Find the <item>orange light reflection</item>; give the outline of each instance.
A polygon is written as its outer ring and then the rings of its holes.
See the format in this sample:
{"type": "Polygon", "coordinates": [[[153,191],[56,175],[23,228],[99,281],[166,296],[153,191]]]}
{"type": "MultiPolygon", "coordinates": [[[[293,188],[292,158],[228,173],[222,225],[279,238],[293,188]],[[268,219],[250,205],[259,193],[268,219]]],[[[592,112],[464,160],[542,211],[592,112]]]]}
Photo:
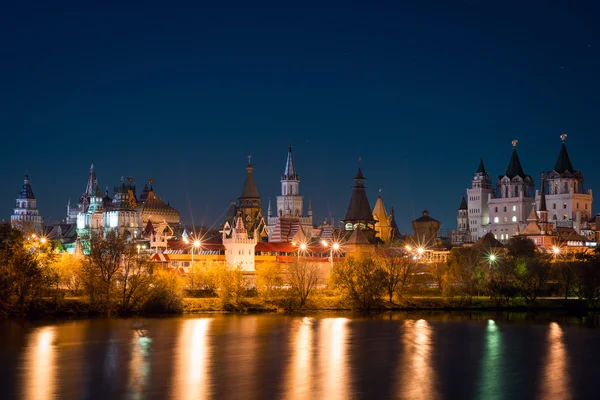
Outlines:
{"type": "Polygon", "coordinates": [[[548,354],[545,365],[540,398],[551,399],[567,399],[571,398],[569,391],[570,382],[567,355],[563,339],[563,331],[558,323],[554,322],[549,324],[548,337],[548,354]]]}
{"type": "Polygon", "coordinates": [[[431,341],[432,331],[427,321],[421,319],[417,321],[411,320],[405,321],[403,328],[404,332],[402,340],[403,344],[403,362],[400,364],[399,373],[401,375],[399,393],[399,398],[410,399],[434,399],[439,397],[436,391],[435,385],[436,379],[435,372],[431,364],[431,360],[432,346],[431,341]]]}
{"type": "Polygon", "coordinates": [[[56,395],[55,379],[56,375],[56,350],[53,343],[56,338],[56,327],[43,327],[32,332],[30,341],[25,354],[26,372],[26,381],[24,384],[24,399],[41,399],[54,398],[56,395]]]}

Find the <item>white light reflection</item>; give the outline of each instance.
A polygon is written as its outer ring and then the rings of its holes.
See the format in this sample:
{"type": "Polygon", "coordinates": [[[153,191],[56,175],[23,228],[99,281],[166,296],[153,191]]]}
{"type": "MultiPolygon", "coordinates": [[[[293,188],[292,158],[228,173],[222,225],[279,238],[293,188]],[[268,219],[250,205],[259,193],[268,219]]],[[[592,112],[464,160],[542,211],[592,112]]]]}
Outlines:
{"type": "Polygon", "coordinates": [[[501,391],[502,383],[503,379],[502,372],[501,345],[501,334],[499,329],[493,320],[488,320],[486,331],[485,344],[479,389],[480,398],[485,399],[492,398],[496,398],[501,391]]]}
{"type": "Polygon", "coordinates": [[[345,399],[349,398],[349,388],[350,384],[349,380],[347,352],[348,332],[347,324],[349,320],[345,318],[327,318],[320,321],[319,328],[319,360],[318,379],[320,383],[318,395],[312,398],[333,399],[345,399]]]}
{"type": "Polygon", "coordinates": [[[312,357],[313,336],[313,329],[314,319],[306,317],[304,317],[299,325],[298,330],[293,339],[293,349],[291,357],[290,368],[286,378],[285,393],[285,397],[289,399],[310,398],[311,386],[312,380],[310,377],[312,357]]]}
{"type": "Polygon", "coordinates": [[[549,324],[548,337],[548,354],[545,365],[540,398],[549,399],[568,399],[572,397],[569,392],[570,382],[567,355],[563,339],[563,332],[560,326],[555,321],[549,324]]]}
{"type": "Polygon", "coordinates": [[[411,320],[405,321],[403,327],[404,333],[402,338],[404,354],[399,372],[401,375],[399,393],[399,397],[407,399],[434,399],[439,397],[435,386],[436,378],[431,359],[432,355],[432,346],[431,341],[432,331],[427,321],[421,319],[417,321],[411,320]]]}
{"type": "Polygon", "coordinates": [[[135,330],[133,336],[131,344],[132,350],[131,356],[129,364],[128,397],[134,399],[143,398],[147,389],[148,380],[150,373],[150,348],[152,339],[148,337],[140,335],[139,331],[135,330]]]}
{"type": "Polygon", "coordinates": [[[207,341],[209,326],[212,320],[211,318],[199,318],[184,321],[178,341],[177,350],[175,357],[176,362],[173,383],[173,391],[172,398],[179,399],[194,399],[194,400],[210,398],[211,392],[208,369],[210,356],[207,341]]]}
{"type": "Polygon", "coordinates": [[[24,374],[25,378],[23,399],[44,399],[56,397],[55,377],[56,373],[56,350],[53,343],[56,338],[56,327],[44,327],[35,330],[31,335],[31,338],[25,353],[25,365],[24,374]]]}

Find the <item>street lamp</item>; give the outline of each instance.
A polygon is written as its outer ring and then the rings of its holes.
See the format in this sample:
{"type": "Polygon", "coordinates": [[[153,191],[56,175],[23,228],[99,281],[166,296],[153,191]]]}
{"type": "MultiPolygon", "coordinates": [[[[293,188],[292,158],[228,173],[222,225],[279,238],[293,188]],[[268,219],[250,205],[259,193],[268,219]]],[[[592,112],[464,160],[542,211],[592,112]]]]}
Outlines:
{"type": "Polygon", "coordinates": [[[337,252],[340,248],[340,244],[336,242],[332,243],[330,247],[329,243],[325,240],[322,240],[321,243],[325,248],[330,248],[330,255],[329,257],[330,265],[333,266],[333,252],[335,251],[337,252]]]}
{"type": "Polygon", "coordinates": [[[192,248],[192,252],[191,250],[192,256],[192,267],[194,263],[194,251],[195,247],[196,249],[200,247],[201,245],[201,241],[197,239],[193,241],[192,248]]]}

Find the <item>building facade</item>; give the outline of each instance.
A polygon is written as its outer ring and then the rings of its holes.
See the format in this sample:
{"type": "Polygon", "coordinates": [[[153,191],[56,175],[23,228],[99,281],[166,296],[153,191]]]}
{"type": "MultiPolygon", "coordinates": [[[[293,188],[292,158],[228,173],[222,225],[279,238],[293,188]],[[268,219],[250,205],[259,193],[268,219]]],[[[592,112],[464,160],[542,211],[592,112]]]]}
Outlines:
{"type": "Polygon", "coordinates": [[[22,188],[18,198],[16,200],[16,205],[11,216],[11,225],[26,232],[37,233],[39,234],[43,232],[43,219],[37,208],[37,202],[31,186],[29,177],[26,173],[22,188]]]}
{"type": "Polygon", "coordinates": [[[281,195],[277,197],[277,204],[276,215],[273,215],[270,200],[269,203],[267,217],[267,229],[269,238],[269,242],[292,242],[298,231],[301,230],[303,236],[311,238],[313,229],[312,206],[309,204],[307,215],[303,214],[303,198],[300,194],[299,186],[300,182],[300,177],[297,173],[293,157],[292,148],[290,144],[288,151],[284,173],[281,178],[281,195]]]}
{"type": "Polygon", "coordinates": [[[473,241],[477,241],[489,231],[490,218],[488,204],[491,195],[493,199],[493,192],[491,180],[484,166],[482,157],[478,167],[471,183],[471,187],[467,191],[467,206],[468,222],[470,234],[473,241]]]}

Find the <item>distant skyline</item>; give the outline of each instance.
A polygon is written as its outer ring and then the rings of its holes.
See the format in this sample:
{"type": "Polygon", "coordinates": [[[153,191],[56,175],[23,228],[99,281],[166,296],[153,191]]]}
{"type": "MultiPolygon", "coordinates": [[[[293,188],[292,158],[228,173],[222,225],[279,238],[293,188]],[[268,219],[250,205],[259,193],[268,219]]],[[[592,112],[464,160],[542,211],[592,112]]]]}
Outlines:
{"type": "Polygon", "coordinates": [[[584,173],[586,189],[600,190],[600,175],[596,160],[600,102],[600,26],[600,5],[594,2],[555,1],[542,6],[533,2],[456,0],[389,2],[304,2],[295,6],[278,2],[230,2],[226,5],[149,1],[138,4],[119,2],[90,5],[79,2],[14,2],[4,6],[0,21],[3,61],[0,65],[0,129],[5,153],[0,159],[0,213],[8,221],[27,169],[41,214],[49,221],[63,219],[69,198],[75,204],[83,190],[93,158],[100,188],[118,186],[121,176],[134,176],[139,194],[148,178],[154,178],[156,194],[179,210],[183,221],[218,227],[230,202],[239,197],[245,177],[246,156],[250,154],[265,215],[269,201],[279,195],[288,144],[292,144],[305,207],[311,199],[316,223],[329,216],[344,217],[360,155],[372,208],[380,188],[388,213],[394,205],[398,226],[405,232],[425,208],[448,230],[456,228],[456,211],[482,156],[494,184],[507,168],[514,138],[523,167],[539,189],[541,172],[551,170],[560,151],[560,133],[568,133],[566,144],[574,167],[584,173]]]}

